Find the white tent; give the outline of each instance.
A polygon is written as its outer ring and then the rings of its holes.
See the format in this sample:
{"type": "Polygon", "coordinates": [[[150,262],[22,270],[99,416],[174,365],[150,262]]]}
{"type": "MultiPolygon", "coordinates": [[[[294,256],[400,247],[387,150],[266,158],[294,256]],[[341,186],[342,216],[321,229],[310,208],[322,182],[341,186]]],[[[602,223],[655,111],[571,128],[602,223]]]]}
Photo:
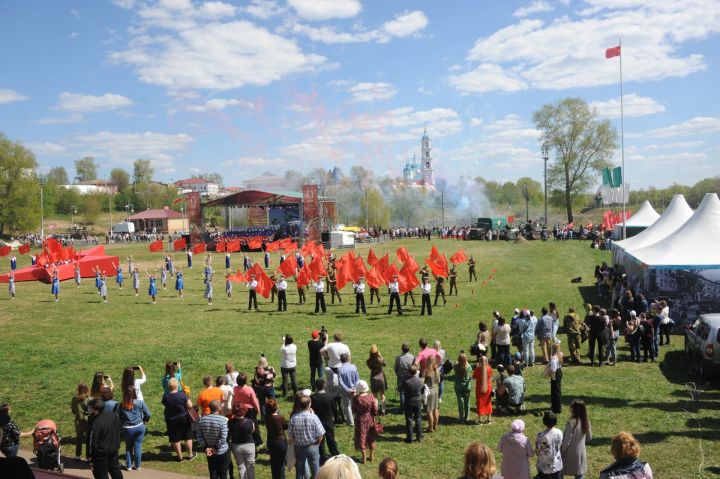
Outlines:
{"type": "Polygon", "coordinates": [[[644,268],[659,269],[720,269],[720,201],[716,193],[707,193],[692,217],[680,228],[665,238],[648,246],[628,250],[627,254],[631,260],[644,268]]]}
{"type": "Polygon", "coordinates": [[[687,203],[683,195],[676,194],[661,217],[649,227],[635,236],[629,238],[621,241],[613,242],[612,247],[613,257],[613,261],[616,267],[624,264],[625,260],[625,252],[631,250],[645,247],[653,244],[665,238],[677,230],[693,215],[693,211],[687,203]]]}
{"type": "MultiPolygon", "coordinates": [[[[642,203],[642,204],[638,210],[625,222],[626,234],[628,238],[639,233],[656,222],[661,217],[647,200],[642,203]]],[[[623,227],[622,223],[619,223],[614,226],[614,238],[622,238],[622,233],[623,227]]]]}

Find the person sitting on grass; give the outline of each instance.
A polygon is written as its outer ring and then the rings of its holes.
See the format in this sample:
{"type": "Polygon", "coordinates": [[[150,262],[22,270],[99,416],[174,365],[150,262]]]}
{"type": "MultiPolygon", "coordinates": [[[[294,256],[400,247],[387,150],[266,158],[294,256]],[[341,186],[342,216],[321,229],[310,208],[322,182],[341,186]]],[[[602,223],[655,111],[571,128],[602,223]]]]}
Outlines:
{"type": "Polygon", "coordinates": [[[502,411],[511,414],[517,414],[524,409],[525,382],[523,376],[516,374],[515,366],[511,365],[507,369],[508,373],[508,377],[504,380],[503,384],[506,393],[501,401],[500,395],[498,397],[498,403],[500,406],[502,411]]]}

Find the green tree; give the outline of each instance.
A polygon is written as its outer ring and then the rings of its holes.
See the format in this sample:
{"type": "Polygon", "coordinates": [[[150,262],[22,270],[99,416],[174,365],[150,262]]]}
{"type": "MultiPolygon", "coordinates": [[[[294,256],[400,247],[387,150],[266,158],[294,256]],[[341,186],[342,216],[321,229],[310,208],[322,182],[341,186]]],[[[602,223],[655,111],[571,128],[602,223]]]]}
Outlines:
{"type": "Polygon", "coordinates": [[[97,171],[98,167],[93,157],[88,156],[81,159],[75,161],[75,165],[76,175],[75,179],[79,182],[89,181],[97,179],[97,171]]]}
{"type": "Polygon", "coordinates": [[[193,175],[192,178],[200,178],[217,185],[222,188],[224,184],[222,175],[218,173],[212,173],[208,174],[203,174],[193,175]]]}
{"type": "Polygon", "coordinates": [[[379,190],[373,188],[369,188],[366,194],[363,194],[360,203],[360,216],[356,224],[365,226],[367,220],[369,227],[376,226],[386,228],[390,226],[391,211],[382,194],[379,190]]]}
{"type": "Polygon", "coordinates": [[[60,166],[51,168],[45,176],[45,182],[51,182],[57,185],[65,185],[69,183],[68,175],[64,167],[60,166]]]}
{"type": "Polygon", "coordinates": [[[35,171],[37,164],[34,154],[20,143],[9,140],[4,134],[0,133],[0,238],[4,235],[6,231],[19,232],[34,230],[39,226],[40,198],[40,186],[35,171]]]}
{"type": "Polygon", "coordinates": [[[97,220],[102,210],[102,196],[98,194],[89,194],[82,196],[82,210],[85,222],[89,224],[94,224],[97,220]]]}
{"type": "Polygon", "coordinates": [[[142,184],[149,184],[152,180],[153,175],[154,171],[149,160],[141,159],[137,159],[133,164],[133,180],[135,185],[142,184]]]}
{"type": "Polygon", "coordinates": [[[575,198],[587,192],[603,168],[609,165],[609,159],[615,150],[617,134],[608,120],[599,120],[597,111],[580,98],[567,98],[551,104],[546,104],[532,115],[537,128],[541,133],[541,142],[546,143],[556,151],[556,159],[548,168],[548,186],[563,191],[568,223],[573,221],[573,205],[575,198]]]}
{"type": "Polygon", "coordinates": [[[130,178],[128,172],[121,168],[113,168],[110,173],[110,179],[111,183],[117,187],[117,191],[120,193],[124,192],[129,186],[130,178]]]}

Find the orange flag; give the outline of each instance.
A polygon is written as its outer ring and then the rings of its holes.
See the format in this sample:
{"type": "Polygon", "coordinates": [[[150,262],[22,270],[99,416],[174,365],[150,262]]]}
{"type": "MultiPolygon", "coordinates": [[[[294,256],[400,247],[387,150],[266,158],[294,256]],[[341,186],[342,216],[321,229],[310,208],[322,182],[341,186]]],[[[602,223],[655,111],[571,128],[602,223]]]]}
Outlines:
{"type": "Polygon", "coordinates": [[[150,243],[149,248],[150,252],[162,252],[163,250],[163,241],[161,240],[157,240],[157,241],[150,243]]]}
{"type": "Polygon", "coordinates": [[[284,252],[287,253],[291,253],[297,250],[298,248],[298,246],[296,242],[291,242],[290,244],[285,247],[284,248],[284,252]]]}
{"type": "Polygon", "coordinates": [[[368,285],[372,288],[378,288],[384,283],[384,279],[381,274],[377,267],[373,266],[371,270],[367,273],[366,277],[366,281],[368,285]]]}
{"type": "Polygon", "coordinates": [[[399,272],[395,264],[391,264],[383,273],[384,278],[386,284],[392,282],[395,275],[399,276],[399,272]]]}
{"type": "Polygon", "coordinates": [[[323,258],[320,256],[315,256],[313,260],[310,264],[309,267],[313,281],[317,281],[321,276],[328,276],[323,263],[323,258]]]}
{"type": "Polygon", "coordinates": [[[232,282],[238,282],[236,283],[246,282],[248,279],[245,275],[241,270],[239,267],[236,273],[229,276],[228,279],[232,282]]]}
{"type": "Polygon", "coordinates": [[[408,256],[406,260],[403,265],[402,269],[405,269],[413,274],[420,270],[420,268],[413,256],[408,256]]]}
{"type": "Polygon", "coordinates": [[[410,255],[409,254],[405,247],[401,247],[396,250],[396,252],[397,258],[399,262],[404,263],[410,255]]]}
{"type": "Polygon", "coordinates": [[[361,257],[357,257],[354,264],[353,271],[353,278],[352,276],[353,281],[357,282],[360,277],[365,277],[368,275],[368,271],[361,257]]]}
{"type": "Polygon", "coordinates": [[[383,274],[389,267],[390,267],[388,254],[386,253],[377,263],[375,266],[377,266],[383,274]]]}
{"type": "Polygon", "coordinates": [[[262,247],[262,239],[259,237],[252,237],[248,242],[247,244],[249,249],[254,250],[261,249],[262,247]]]}
{"type": "Polygon", "coordinates": [[[463,250],[459,249],[458,251],[451,256],[450,261],[454,264],[462,263],[467,261],[467,257],[465,255],[463,250]]]}
{"type": "Polygon", "coordinates": [[[204,243],[199,243],[193,246],[192,249],[193,254],[201,254],[205,252],[206,252],[206,243],[202,242],[204,243]]]}
{"type": "Polygon", "coordinates": [[[285,277],[291,277],[295,275],[298,267],[297,262],[294,255],[291,255],[285,259],[281,264],[278,269],[285,277]]]}
{"type": "Polygon", "coordinates": [[[424,261],[430,268],[431,272],[436,276],[443,277],[447,277],[446,268],[439,264],[431,258],[429,258],[424,261]]]}
{"type": "Polygon", "coordinates": [[[175,251],[180,251],[184,250],[187,246],[187,243],[185,238],[181,238],[173,242],[173,246],[175,251]]]}
{"type": "Polygon", "coordinates": [[[378,259],[374,252],[372,248],[370,248],[370,249],[367,256],[367,264],[371,266],[375,266],[378,261],[378,259]]]}
{"type": "Polygon", "coordinates": [[[296,279],[297,284],[300,288],[308,285],[310,281],[312,273],[309,268],[308,264],[305,264],[303,268],[299,272],[296,279]]]}

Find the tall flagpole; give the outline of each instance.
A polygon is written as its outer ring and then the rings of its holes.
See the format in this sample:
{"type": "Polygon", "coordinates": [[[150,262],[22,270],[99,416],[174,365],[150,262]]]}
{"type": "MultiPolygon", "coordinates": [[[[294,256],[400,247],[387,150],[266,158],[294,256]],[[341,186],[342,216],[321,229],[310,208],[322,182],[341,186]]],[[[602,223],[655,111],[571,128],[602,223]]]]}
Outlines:
{"type": "Polygon", "coordinates": [[[627,193],[625,178],[624,149],[624,122],[623,99],[622,63],[622,41],[620,37],[619,43],[620,49],[619,71],[620,69],[620,92],[621,114],[621,168],[622,198],[622,217],[623,223],[622,234],[622,238],[626,240],[626,191],[627,193]]]}

